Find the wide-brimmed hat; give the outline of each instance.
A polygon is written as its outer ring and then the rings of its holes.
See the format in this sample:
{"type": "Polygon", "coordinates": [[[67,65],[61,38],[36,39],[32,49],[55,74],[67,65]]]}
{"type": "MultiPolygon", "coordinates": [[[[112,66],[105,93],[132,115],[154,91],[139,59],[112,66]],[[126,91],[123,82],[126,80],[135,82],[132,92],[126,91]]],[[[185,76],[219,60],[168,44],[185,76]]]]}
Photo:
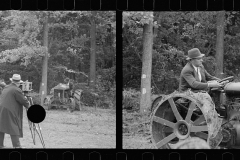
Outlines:
{"type": "Polygon", "coordinates": [[[20,83],[24,81],[21,80],[21,76],[18,74],[13,74],[12,78],[9,79],[12,81],[20,82],[20,83]]]}
{"type": "Polygon", "coordinates": [[[204,54],[202,54],[198,48],[194,48],[188,51],[188,55],[186,59],[189,60],[195,58],[200,58],[206,55],[204,54]]]}

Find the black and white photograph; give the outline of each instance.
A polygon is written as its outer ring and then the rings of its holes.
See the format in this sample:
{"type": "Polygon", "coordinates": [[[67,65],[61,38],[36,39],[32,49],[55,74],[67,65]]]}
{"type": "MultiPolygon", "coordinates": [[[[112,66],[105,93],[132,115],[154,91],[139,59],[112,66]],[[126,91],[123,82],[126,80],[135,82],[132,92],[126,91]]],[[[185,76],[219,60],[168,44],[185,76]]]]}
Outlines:
{"type": "Polygon", "coordinates": [[[123,74],[122,105],[122,114],[123,122],[122,126],[123,138],[123,149],[227,149],[240,148],[240,62],[240,12],[234,11],[190,11],[168,12],[145,12],[123,12],[122,25],[123,74]]]}
{"type": "MultiPolygon", "coordinates": [[[[6,10],[0,12],[0,125],[0,148],[108,148],[112,149],[116,148],[116,82],[115,78],[116,72],[116,11],[28,11],[6,10]],[[30,110],[36,109],[36,105],[42,107],[44,113],[44,119],[40,121],[32,121],[29,115],[30,110]]],[[[37,120],[43,114],[35,110],[31,116],[37,120]]]]}

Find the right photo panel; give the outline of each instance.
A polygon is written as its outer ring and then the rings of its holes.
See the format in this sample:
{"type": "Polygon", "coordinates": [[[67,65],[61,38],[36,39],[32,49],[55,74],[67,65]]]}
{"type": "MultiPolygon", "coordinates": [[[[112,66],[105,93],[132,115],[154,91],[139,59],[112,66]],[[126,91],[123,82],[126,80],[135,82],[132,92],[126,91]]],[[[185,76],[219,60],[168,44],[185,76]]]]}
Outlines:
{"type": "Polygon", "coordinates": [[[123,99],[122,108],[123,122],[122,126],[123,138],[123,149],[227,149],[240,147],[240,125],[239,121],[240,113],[240,71],[239,73],[240,63],[239,45],[240,25],[239,12],[215,11],[201,12],[189,11],[187,12],[123,12],[122,38],[123,64],[123,99]]]}

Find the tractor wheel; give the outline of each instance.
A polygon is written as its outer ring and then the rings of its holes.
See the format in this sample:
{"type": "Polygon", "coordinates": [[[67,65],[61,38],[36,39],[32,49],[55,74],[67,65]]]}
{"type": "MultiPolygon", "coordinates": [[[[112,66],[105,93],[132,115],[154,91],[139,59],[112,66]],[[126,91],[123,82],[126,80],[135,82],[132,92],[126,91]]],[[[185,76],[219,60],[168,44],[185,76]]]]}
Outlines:
{"type": "Polygon", "coordinates": [[[151,125],[152,141],[155,147],[165,149],[163,148],[173,149],[177,148],[178,144],[185,140],[187,140],[192,137],[198,137],[207,141],[208,137],[208,129],[205,118],[200,109],[200,104],[194,99],[186,95],[181,93],[176,93],[178,94],[173,94],[165,97],[161,102],[159,102],[157,106],[153,112],[151,119],[151,125]]]}
{"type": "Polygon", "coordinates": [[[150,107],[151,112],[153,112],[157,106],[160,101],[162,100],[163,96],[164,95],[161,95],[154,99],[153,103],[152,101],[151,109],[150,107]]]}
{"type": "Polygon", "coordinates": [[[81,110],[81,105],[79,100],[75,98],[74,101],[75,99],[75,108],[77,111],[81,111],[82,109],[81,110]]]}
{"type": "Polygon", "coordinates": [[[68,107],[70,112],[73,112],[75,109],[75,100],[73,98],[69,98],[67,103],[69,107],[68,107]]]}
{"type": "Polygon", "coordinates": [[[54,99],[55,98],[51,99],[51,104],[50,102],[49,108],[54,109],[59,109],[60,104],[61,105],[59,101],[54,99]]]}

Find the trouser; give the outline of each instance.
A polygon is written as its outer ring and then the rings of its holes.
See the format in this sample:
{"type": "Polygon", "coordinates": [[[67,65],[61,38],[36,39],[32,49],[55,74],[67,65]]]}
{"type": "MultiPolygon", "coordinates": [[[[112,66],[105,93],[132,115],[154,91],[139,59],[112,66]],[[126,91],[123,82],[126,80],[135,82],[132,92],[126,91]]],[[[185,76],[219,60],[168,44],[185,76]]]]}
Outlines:
{"type": "MultiPolygon", "coordinates": [[[[12,144],[14,148],[21,148],[19,137],[20,136],[14,135],[10,135],[12,142],[12,144]]],[[[0,132],[0,148],[4,147],[4,139],[5,133],[1,132],[0,132]]]]}

